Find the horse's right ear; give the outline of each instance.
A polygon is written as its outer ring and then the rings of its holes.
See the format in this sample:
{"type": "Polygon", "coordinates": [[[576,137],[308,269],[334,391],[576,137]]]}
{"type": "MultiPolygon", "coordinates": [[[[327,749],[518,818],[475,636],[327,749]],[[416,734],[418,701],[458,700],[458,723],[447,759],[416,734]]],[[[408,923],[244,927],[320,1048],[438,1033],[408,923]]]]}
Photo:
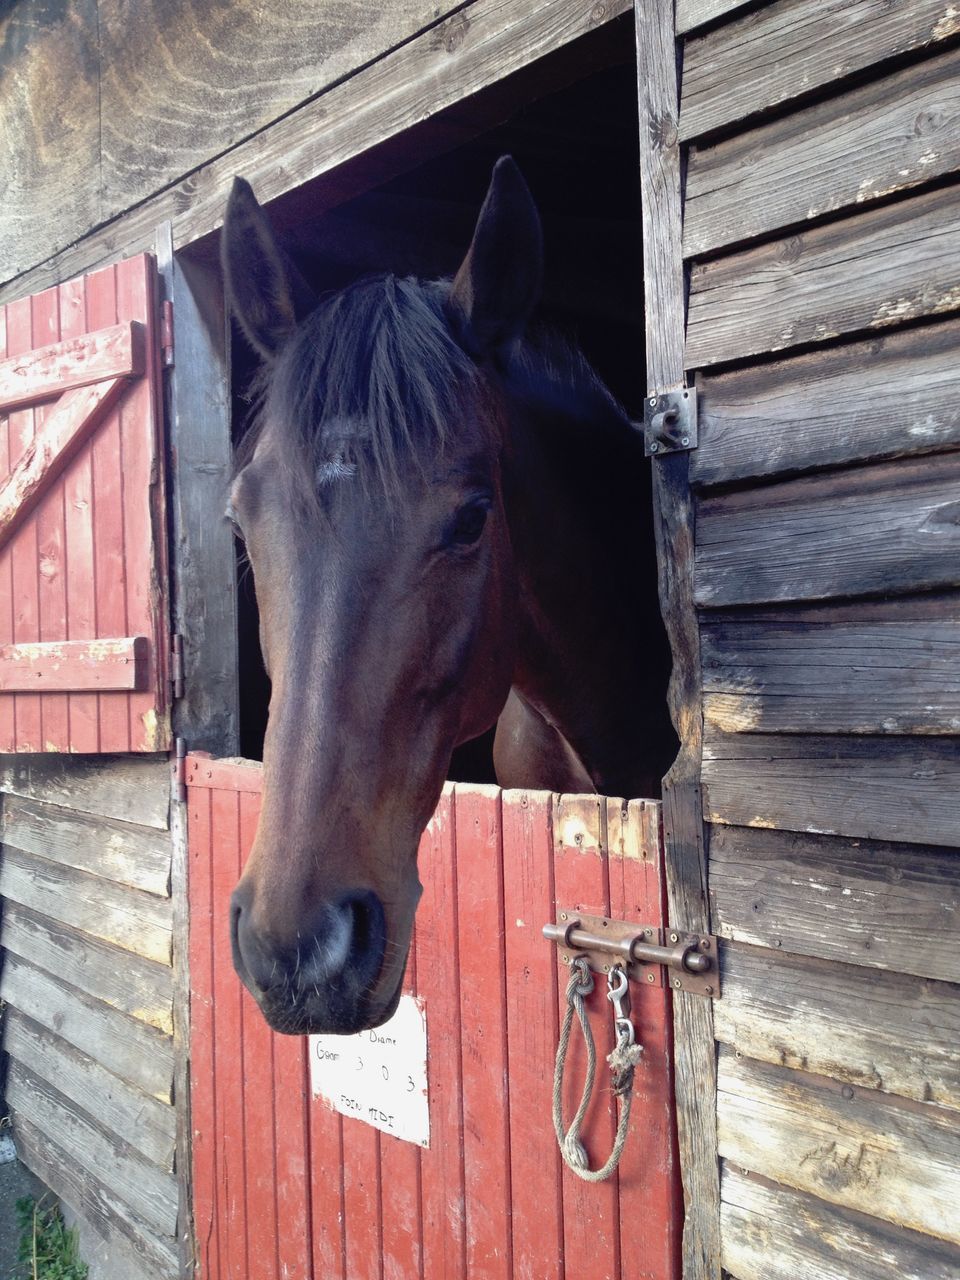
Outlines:
{"type": "Polygon", "coordinates": [[[228,303],[252,345],[267,359],[273,358],[301,320],[315,308],[317,297],[281,247],[269,221],[246,180],[235,176],[224,219],[221,253],[228,303]]]}
{"type": "Polygon", "coordinates": [[[477,222],[470,248],[453,282],[447,305],[451,321],[463,346],[475,357],[490,355],[505,348],[520,337],[539,298],[543,266],[542,230],[538,213],[523,176],[511,157],[503,156],[497,163],[477,222]]]}

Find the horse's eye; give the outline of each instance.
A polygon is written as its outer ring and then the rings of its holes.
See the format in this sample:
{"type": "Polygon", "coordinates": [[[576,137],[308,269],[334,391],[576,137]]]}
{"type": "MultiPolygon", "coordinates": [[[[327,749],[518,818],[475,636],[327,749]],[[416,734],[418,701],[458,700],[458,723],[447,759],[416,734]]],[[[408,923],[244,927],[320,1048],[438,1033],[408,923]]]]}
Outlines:
{"type": "Polygon", "coordinates": [[[488,498],[472,500],[457,512],[448,536],[448,545],[463,547],[471,546],[478,541],[483,531],[491,504],[488,498]]]}
{"type": "Polygon", "coordinates": [[[224,513],[224,518],[230,525],[234,536],[242,542],[245,541],[243,531],[240,525],[233,507],[229,506],[224,513]]]}

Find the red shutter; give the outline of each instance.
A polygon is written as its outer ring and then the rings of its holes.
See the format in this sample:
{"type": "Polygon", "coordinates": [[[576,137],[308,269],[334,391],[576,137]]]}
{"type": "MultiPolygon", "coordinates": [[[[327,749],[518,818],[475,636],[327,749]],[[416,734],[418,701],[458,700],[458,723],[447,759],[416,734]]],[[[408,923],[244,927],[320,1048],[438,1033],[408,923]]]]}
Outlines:
{"type": "Polygon", "coordinates": [[[160,447],[161,391],[158,344],[156,273],[153,259],[145,254],[0,308],[0,752],[146,752],[169,748],[167,580],[162,458],[160,447]]]}

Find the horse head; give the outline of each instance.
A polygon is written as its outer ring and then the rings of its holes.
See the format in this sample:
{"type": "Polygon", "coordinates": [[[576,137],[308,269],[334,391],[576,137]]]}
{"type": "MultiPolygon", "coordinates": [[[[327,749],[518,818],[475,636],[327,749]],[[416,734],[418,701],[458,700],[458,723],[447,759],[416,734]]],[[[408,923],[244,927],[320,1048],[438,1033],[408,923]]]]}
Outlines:
{"type": "Polygon", "coordinates": [[[228,513],[246,544],[257,591],[263,653],[272,687],[263,763],[263,808],[249,860],[233,897],[231,924],[235,967],[275,1030],[352,1032],[383,1023],[397,1005],[420,887],[416,862],[419,838],[437,804],[454,747],[494,725],[508,696],[515,668],[517,577],[505,509],[501,459],[509,410],[495,371],[524,330],[540,288],[542,251],[539,218],[519,170],[505,158],[498,162],[466,256],[452,283],[372,277],[336,294],[317,297],[285,255],[248,184],[236,179],[224,223],[223,258],[230,305],[264,363],[260,420],[233,482],[228,513]]]}

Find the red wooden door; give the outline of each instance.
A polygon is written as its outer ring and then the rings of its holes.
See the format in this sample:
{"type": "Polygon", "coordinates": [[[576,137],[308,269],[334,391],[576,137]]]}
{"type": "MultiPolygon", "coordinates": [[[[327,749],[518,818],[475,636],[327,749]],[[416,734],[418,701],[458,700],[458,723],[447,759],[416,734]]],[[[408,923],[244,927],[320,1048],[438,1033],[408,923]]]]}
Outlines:
{"type": "MultiPolygon", "coordinates": [[[[259,766],[190,756],[187,768],[190,854],[191,1064],[194,1205],[199,1277],[214,1280],[565,1280],[677,1280],[681,1215],[672,1120],[669,990],[632,983],[634,1018],[645,1050],[636,1075],[630,1133],[619,1170],[608,1183],[586,1184],[564,1169],[551,1124],[551,1094],[565,971],[540,929],[564,908],[654,924],[662,919],[658,804],[449,785],[421,843],[420,870],[424,887],[405,987],[422,1001],[426,1019],[430,1146],[426,1150],[339,1114],[311,1094],[308,1040],[273,1035],[231,969],[227,901],[252,840],[259,804],[259,766]]],[[[583,1133],[594,1166],[610,1151],[615,1121],[609,1084],[599,1082],[583,1133]]],[[[600,1064],[614,1041],[610,1006],[600,983],[589,1001],[600,1064]]],[[[573,1116],[582,1077],[583,1047],[574,1040],[568,1065],[566,1115],[573,1116]]]]}
{"type": "Polygon", "coordinates": [[[157,299],[153,258],[143,255],[0,307],[0,752],[116,752],[165,750],[170,744],[166,675],[168,638],[163,491],[160,446],[160,373],[156,326],[157,299]]]}

